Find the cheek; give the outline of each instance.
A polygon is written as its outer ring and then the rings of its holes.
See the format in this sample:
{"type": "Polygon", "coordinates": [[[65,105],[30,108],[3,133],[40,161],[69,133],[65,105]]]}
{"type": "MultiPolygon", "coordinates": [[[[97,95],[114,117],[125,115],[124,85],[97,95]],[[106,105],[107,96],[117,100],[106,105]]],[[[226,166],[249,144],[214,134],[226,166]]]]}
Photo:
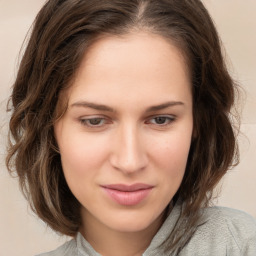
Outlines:
{"type": "Polygon", "coordinates": [[[158,170],[158,176],[161,180],[162,184],[166,184],[166,189],[169,190],[171,186],[174,190],[178,188],[183,178],[185,172],[187,161],[189,151],[191,142],[191,136],[186,134],[178,133],[174,133],[169,136],[159,139],[155,140],[154,138],[152,141],[152,149],[150,153],[151,158],[155,169],[158,170]]]}
{"type": "Polygon", "coordinates": [[[105,161],[107,152],[106,151],[106,147],[98,140],[93,140],[90,138],[85,136],[80,133],[76,133],[76,137],[75,135],[69,136],[66,134],[65,138],[60,146],[61,159],[63,171],[66,181],[70,189],[74,195],[81,203],[85,201],[89,201],[93,196],[92,185],[97,179],[97,177],[101,171],[105,161]]]}
{"type": "Polygon", "coordinates": [[[107,149],[106,145],[108,145],[106,139],[95,135],[86,133],[73,122],[68,121],[65,118],[55,125],[55,133],[59,148],[60,152],[63,170],[64,174],[66,178],[67,182],[74,180],[84,179],[82,180],[85,181],[84,177],[89,177],[94,175],[96,170],[99,170],[99,167],[106,158],[107,153],[107,149]]]}
{"type": "Polygon", "coordinates": [[[107,157],[107,152],[106,143],[99,139],[93,140],[89,137],[84,136],[77,134],[76,136],[72,136],[69,140],[68,136],[65,141],[60,147],[62,163],[64,172],[72,172],[72,174],[80,176],[81,175],[86,175],[90,174],[92,169],[96,170],[107,157]]]}
{"type": "Polygon", "coordinates": [[[190,147],[191,141],[190,136],[176,134],[170,136],[166,136],[165,138],[153,140],[152,143],[152,147],[151,154],[156,160],[159,159],[158,163],[159,162],[161,162],[167,166],[170,166],[178,164],[182,164],[186,163],[190,147]]]}

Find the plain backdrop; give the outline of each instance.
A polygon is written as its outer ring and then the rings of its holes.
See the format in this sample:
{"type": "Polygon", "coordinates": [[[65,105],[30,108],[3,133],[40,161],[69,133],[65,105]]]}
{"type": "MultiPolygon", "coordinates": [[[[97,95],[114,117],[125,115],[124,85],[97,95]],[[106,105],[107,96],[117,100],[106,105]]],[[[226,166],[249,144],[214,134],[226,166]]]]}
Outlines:
{"type": "MultiPolygon", "coordinates": [[[[45,1],[41,0],[0,0],[0,119],[1,123],[0,138],[0,221],[0,255],[7,256],[34,255],[38,253],[54,249],[69,238],[58,236],[45,226],[37,217],[33,215],[19,190],[17,180],[10,177],[5,168],[4,161],[8,116],[6,112],[6,104],[17,69],[18,59],[18,54],[24,38],[35,16],[45,1]]],[[[240,136],[241,162],[235,169],[229,172],[219,186],[223,190],[216,204],[241,209],[256,217],[256,144],[256,46],[256,1],[252,0],[203,0],[213,17],[226,50],[229,68],[232,74],[241,85],[246,93],[245,103],[243,109],[241,130],[243,134],[240,136]]]]}

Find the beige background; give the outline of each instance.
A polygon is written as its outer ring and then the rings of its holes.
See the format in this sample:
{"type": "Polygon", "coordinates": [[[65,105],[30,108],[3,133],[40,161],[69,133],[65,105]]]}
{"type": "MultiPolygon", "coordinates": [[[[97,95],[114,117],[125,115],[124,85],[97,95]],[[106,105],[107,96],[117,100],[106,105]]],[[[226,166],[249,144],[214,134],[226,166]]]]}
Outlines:
{"type": "MultiPolygon", "coordinates": [[[[0,153],[1,153],[0,164],[0,255],[16,256],[25,255],[34,255],[38,253],[56,248],[58,245],[63,243],[67,238],[63,237],[61,238],[46,228],[44,224],[34,216],[29,209],[18,188],[17,180],[10,178],[6,171],[4,164],[6,129],[6,124],[8,121],[8,116],[5,112],[5,107],[12,83],[14,79],[17,68],[19,50],[27,31],[31,24],[37,12],[45,1],[41,0],[0,0],[0,106],[1,120],[0,153]]],[[[241,153],[241,164],[234,170],[230,171],[222,183],[223,187],[221,195],[216,204],[218,204],[240,209],[248,212],[256,218],[256,165],[255,161],[256,155],[256,53],[256,20],[255,16],[256,6],[256,1],[252,0],[206,0],[204,1],[216,23],[228,54],[228,60],[230,69],[235,78],[241,83],[247,94],[247,96],[244,108],[241,128],[244,135],[240,137],[241,153]]]]}

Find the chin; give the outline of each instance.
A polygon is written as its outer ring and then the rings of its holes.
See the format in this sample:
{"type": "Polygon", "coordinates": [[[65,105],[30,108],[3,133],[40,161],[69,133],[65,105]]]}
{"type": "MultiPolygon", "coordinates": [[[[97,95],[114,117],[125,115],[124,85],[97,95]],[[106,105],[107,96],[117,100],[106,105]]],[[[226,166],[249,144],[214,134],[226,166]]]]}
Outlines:
{"type": "Polygon", "coordinates": [[[147,229],[151,227],[155,229],[155,228],[160,227],[163,221],[162,218],[163,214],[155,213],[148,214],[139,213],[135,214],[130,212],[124,214],[116,215],[115,214],[115,218],[112,218],[112,220],[106,222],[107,226],[112,229],[121,232],[139,232],[147,229]]]}

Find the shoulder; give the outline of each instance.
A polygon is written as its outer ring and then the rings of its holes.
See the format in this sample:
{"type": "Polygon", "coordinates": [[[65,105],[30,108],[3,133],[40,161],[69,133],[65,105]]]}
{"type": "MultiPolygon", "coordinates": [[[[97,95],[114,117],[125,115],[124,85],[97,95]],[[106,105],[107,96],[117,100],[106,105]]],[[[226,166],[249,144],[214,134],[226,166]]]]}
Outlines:
{"type": "Polygon", "coordinates": [[[35,256],[67,256],[74,255],[74,253],[76,253],[77,248],[75,239],[73,239],[65,243],[59,247],[55,250],[48,252],[37,255],[35,256]]]}
{"type": "Polygon", "coordinates": [[[196,256],[213,255],[223,256],[227,255],[238,256],[242,255],[251,256],[256,256],[256,220],[251,216],[243,211],[222,207],[210,207],[202,210],[202,218],[196,229],[195,233],[190,239],[186,246],[184,247],[181,255],[198,255],[196,256]]]}
{"type": "Polygon", "coordinates": [[[194,235],[196,239],[191,239],[192,244],[196,245],[200,241],[202,241],[202,248],[206,251],[211,251],[213,255],[227,255],[224,253],[228,253],[230,255],[256,255],[256,221],[253,217],[246,213],[242,211],[224,207],[210,207],[203,210],[203,220],[201,224],[198,228],[194,235]]]}
{"type": "Polygon", "coordinates": [[[239,243],[248,240],[252,238],[256,239],[256,219],[246,213],[242,211],[225,207],[210,207],[205,209],[204,214],[205,214],[206,224],[208,221],[210,226],[214,226],[216,230],[224,229],[231,234],[234,239],[239,243]]]}

